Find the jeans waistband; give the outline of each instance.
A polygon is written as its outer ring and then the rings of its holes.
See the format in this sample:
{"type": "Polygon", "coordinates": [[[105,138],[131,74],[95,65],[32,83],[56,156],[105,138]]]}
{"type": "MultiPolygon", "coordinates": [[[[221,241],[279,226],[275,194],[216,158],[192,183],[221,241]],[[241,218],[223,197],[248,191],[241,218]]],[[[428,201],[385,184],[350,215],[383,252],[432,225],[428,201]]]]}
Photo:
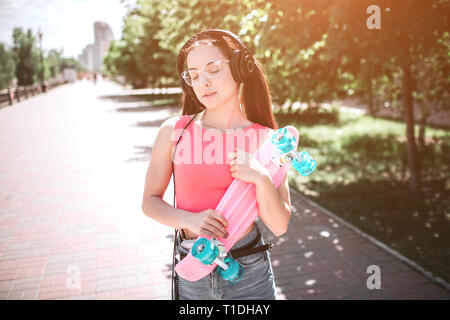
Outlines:
{"type": "Polygon", "coordinates": [[[237,249],[245,246],[252,242],[258,235],[260,232],[258,225],[255,223],[254,223],[253,227],[249,233],[243,238],[242,239],[235,243],[231,249],[237,249]]]}

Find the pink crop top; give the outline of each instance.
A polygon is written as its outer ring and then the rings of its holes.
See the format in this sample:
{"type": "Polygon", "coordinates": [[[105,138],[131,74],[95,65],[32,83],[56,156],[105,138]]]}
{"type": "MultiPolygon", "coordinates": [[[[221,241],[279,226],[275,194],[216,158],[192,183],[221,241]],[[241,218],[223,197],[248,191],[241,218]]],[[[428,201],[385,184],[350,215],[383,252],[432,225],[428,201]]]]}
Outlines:
{"type": "MultiPolygon", "coordinates": [[[[264,140],[269,128],[257,123],[243,129],[222,131],[217,129],[203,128],[200,124],[196,123],[197,117],[185,129],[174,155],[175,190],[177,207],[181,209],[193,212],[198,212],[208,209],[215,209],[233,180],[229,167],[228,153],[234,151],[234,146],[253,155],[264,140]]],[[[191,115],[182,115],[176,124],[172,139],[174,147],[183,129],[190,120],[191,115]]]]}

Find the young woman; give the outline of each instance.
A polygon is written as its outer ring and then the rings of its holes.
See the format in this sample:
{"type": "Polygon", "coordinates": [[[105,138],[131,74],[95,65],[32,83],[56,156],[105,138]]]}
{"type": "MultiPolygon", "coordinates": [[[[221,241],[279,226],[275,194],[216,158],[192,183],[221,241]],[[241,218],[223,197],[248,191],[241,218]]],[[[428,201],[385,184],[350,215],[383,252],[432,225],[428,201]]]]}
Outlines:
{"type": "MultiPolygon", "coordinates": [[[[214,29],[201,32],[193,36],[180,50],[178,67],[183,90],[182,101],[182,115],[168,119],[161,126],[153,146],[151,160],[147,171],[142,205],[143,213],[161,223],[183,231],[182,240],[196,239],[199,235],[227,237],[227,221],[215,209],[234,178],[255,184],[256,194],[260,220],[278,237],[287,231],[291,210],[287,174],[278,189],[274,187],[270,174],[253,155],[257,149],[248,145],[241,149],[227,150],[225,141],[242,141],[250,130],[258,130],[266,133],[277,127],[272,111],[270,95],[262,67],[258,61],[248,53],[236,36],[227,31],[214,29]],[[175,173],[176,208],[162,200],[172,174],[175,173]],[[211,132],[216,139],[212,145],[204,141],[202,147],[194,147],[211,132]],[[212,150],[220,161],[208,161],[197,153],[205,154],[212,150]],[[245,62],[248,73],[243,81],[242,71],[236,71],[236,66],[245,62]],[[196,160],[186,162],[178,159],[196,160]],[[222,138],[222,143],[216,142],[222,138]],[[183,150],[184,156],[178,150],[183,150]]],[[[235,259],[244,267],[244,274],[239,282],[232,284],[222,278],[214,271],[198,281],[190,282],[178,276],[179,299],[276,299],[276,290],[269,251],[261,251],[235,259]]],[[[262,247],[264,243],[256,223],[248,228],[230,251],[252,247],[262,247]]],[[[188,253],[189,248],[181,243],[177,249],[182,257],[188,253]]],[[[264,138],[255,145],[260,146],[264,138]]]]}

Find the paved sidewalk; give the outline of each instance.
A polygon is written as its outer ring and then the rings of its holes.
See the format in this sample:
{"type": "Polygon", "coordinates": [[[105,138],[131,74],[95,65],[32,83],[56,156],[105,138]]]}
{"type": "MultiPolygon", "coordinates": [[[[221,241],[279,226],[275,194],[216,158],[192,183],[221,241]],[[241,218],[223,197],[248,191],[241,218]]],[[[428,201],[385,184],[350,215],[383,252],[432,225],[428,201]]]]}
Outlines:
{"type": "MultiPolygon", "coordinates": [[[[0,259],[0,299],[170,299],[170,270],[173,235],[173,229],[157,223],[144,215],[140,207],[145,175],[157,130],[163,121],[176,110],[163,107],[152,107],[147,103],[130,99],[98,99],[99,95],[120,93],[124,89],[112,83],[100,80],[95,87],[91,82],[82,81],[60,87],[12,106],[0,109],[0,259]]],[[[278,246],[271,251],[278,292],[281,299],[450,299],[450,292],[369,241],[292,191],[293,214],[288,233],[277,239],[272,239],[267,229],[263,228],[266,241],[276,240],[278,246]],[[381,270],[381,289],[368,290],[366,283],[369,274],[365,272],[369,265],[378,265],[381,270]]],[[[171,205],[173,191],[171,183],[164,199],[171,205]]]]}
{"type": "Polygon", "coordinates": [[[281,298],[288,299],[402,299],[450,299],[450,291],[447,284],[438,284],[402,260],[407,259],[372,238],[353,226],[291,189],[292,215],[287,235],[277,239],[273,238],[268,230],[264,227],[264,238],[270,241],[275,241],[279,246],[273,249],[271,254],[275,277],[281,298]],[[379,266],[381,284],[380,289],[368,289],[367,283],[374,270],[368,270],[368,266],[379,266]]]}

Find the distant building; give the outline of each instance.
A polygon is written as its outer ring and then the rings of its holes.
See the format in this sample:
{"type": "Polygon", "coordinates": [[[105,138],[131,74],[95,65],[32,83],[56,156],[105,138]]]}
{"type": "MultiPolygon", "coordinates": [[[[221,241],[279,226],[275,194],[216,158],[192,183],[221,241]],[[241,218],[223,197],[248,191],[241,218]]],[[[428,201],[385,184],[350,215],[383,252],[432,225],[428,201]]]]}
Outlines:
{"type": "Polygon", "coordinates": [[[93,71],[94,69],[94,44],[89,44],[83,49],[83,53],[79,56],[79,60],[83,67],[90,71],[93,71]]]}
{"type": "Polygon", "coordinates": [[[94,47],[94,71],[100,72],[102,68],[103,57],[105,56],[108,51],[110,43],[113,39],[113,34],[112,30],[109,25],[103,22],[94,22],[94,36],[95,40],[94,47]]]}
{"type": "Polygon", "coordinates": [[[112,30],[109,25],[103,22],[98,21],[94,23],[94,44],[90,44],[85,47],[82,54],[79,57],[81,64],[87,69],[94,72],[101,72],[103,63],[103,58],[108,51],[110,43],[113,39],[113,34],[112,30]]]}

